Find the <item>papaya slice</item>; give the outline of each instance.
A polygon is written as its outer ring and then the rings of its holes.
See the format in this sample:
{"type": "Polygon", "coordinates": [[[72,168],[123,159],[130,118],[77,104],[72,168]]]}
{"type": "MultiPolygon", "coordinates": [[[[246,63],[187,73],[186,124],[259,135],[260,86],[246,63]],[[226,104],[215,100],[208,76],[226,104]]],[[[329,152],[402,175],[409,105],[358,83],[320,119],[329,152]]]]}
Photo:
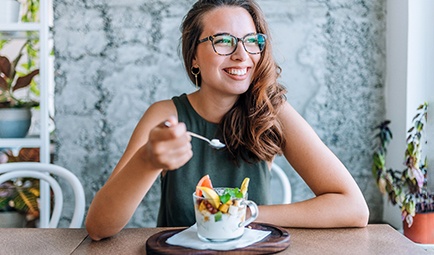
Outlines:
{"type": "MultiPolygon", "coordinates": [[[[206,187],[212,189],[213,189],[212,183],[210,178],[209,175],[206,175],[202,177],[197,184],[196,187],[206,187]]],[[[203,195],[202,190],[196,188],[196,195],[199,196],[199,197],[203,195]]]]}

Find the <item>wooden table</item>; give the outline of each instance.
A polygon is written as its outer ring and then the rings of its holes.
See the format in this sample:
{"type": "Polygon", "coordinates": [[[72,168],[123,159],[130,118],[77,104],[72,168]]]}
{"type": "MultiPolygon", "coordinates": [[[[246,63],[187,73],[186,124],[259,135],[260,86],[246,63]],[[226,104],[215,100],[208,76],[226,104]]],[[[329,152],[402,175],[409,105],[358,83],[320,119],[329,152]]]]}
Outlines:
{"type": "Polygon", "coordinates": [[[0,228],[0,254],[20,255],[33,254],[37,255],[41,254],[60,254],[72,254],[82,241],[86,239],[88,235],[85,229],[50,229],[28,228],[0,228]]]}
{"type": "MultiPolygon", "coordinates": [[[[92,241],[87,235],[85,229],[0,229],[0,254],[81,254],[146,254],[146,240],[152,235],[170,228],[131,228],[123,230],[113,237],[97,242],[92,241]]],[[[426,254],[434,254],[433,250],[425,249],[415,244],[388,225],[383,224],[379,225],[374,224],[364,228],[326,229],[306,229],[286,228],[290,234],[290,244],[288,248],[278,254],[364,254],[403,254],[407,255],[426,254]]]]}

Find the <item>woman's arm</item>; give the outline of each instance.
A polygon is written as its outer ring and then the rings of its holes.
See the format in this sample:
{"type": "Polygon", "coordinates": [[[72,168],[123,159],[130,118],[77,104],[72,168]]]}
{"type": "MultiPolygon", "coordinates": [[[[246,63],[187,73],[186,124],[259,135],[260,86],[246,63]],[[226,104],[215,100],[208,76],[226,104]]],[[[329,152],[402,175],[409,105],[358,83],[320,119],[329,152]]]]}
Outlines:
{"type": "Polygon", "coordinates": [[[154,104],[148,109],[139,122],[132,135],[124,154],[106,183],[96,194],[90,206],[86,220],[86,228],[92,240],[97,240],[117,234],[128,222],[136,209],[164,168],[169,170],[178,168],[183,165],[191,158],[192,154],[190,141],[191,137],[187,134],[185,124],[177,122],[175,106],[172,101],[168,100],[154,104]],[[168,120],[172,124],[170,128],[161,123],[168,120]]]}
{"type": "Polygon", "coordinates": [[[278,225],[292,227],[309,227],[316,228],[339,227],[363,227],[367,225],[369,215],[369,211],[365,200],[358,186],[346,168],[334,154],[324,144],[305,120],[286,102],[279,114],[279,118],[283,125],[286,141],[286,145],[283,149],[283,153],[289,162],[312,190],[316,196],[311,199],[286,205],[279,205],[261,206],[258,221],[267,222],[278,225]]]}

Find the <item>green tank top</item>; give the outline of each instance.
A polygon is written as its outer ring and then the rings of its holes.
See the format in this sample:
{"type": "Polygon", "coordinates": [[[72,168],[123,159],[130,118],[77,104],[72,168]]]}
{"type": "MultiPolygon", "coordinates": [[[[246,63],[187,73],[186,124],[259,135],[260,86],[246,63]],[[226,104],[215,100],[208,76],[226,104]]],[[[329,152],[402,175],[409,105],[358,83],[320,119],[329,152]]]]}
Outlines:
{"type": "MultiPolygon", "coordinates": [[[[161,200],[157,223],[158,227],[190,226],[195,223],[195,219],[192,193],[195,191],[196,185],[202,176],[209,174],[214,187],[239,187],[245,177],[249,177],[250,181],[248,191],[248,199],[252,200],[259,205],[269,204],[271,200],[269,192],[270,174],[267,163],[263,161],[253,164],[240,160],[237,165],[229,159],[227,151],[223,149],[217,150],[213,149],[206,143],[193,137],[191,142],[193,151],[193,157],[183,166],[176,170],[167,172],[164,177],[161,177],[161,200]]],[[[189,130],[209,138],[219,138],[218,125],[207,121],[200,116],[193,108],[188,100],[186,94],[182,94],[181,96],[172,98],[177,110],[179,122],[184,122],[189,130]]]]}

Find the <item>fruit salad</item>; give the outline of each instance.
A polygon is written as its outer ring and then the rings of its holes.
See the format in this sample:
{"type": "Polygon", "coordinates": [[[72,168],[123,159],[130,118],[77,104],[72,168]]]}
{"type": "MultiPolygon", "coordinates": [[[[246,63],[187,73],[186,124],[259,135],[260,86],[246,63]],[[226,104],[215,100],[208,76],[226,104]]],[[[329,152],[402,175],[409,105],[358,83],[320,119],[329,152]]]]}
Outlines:
{"type": "Polygon", "coordinates": [[[199,237],[214,241],[218,241],[224,237],[224,239],[234,239],[238,238],[242,235],[244,230],[242,224],[245,220],[246,210],[246,206],[243,202],[246,197],[249,182],[249,178],[245,178],[239,188],[213,188],[211,181],[208,175],[202,177],[197,186],[196,191],[193,197],[195,204],[195,211],[199,237]]]}

